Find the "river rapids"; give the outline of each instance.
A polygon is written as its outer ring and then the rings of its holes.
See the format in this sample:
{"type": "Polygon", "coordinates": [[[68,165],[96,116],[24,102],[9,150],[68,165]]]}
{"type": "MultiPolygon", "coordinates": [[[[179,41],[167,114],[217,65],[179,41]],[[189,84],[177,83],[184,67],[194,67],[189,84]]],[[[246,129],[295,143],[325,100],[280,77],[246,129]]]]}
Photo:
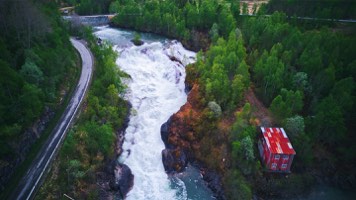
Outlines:
{"type": "Polygon", "coordinates": [[[127,194],[127,199],[152,199],[156,200],[160,199],[164,200],[179,199],[212,199],[212,193],[205,185],[196,169],[189,169],[182,173],[177,175],[167,175],[163,167],[161,151],[165,148],[160,132],[161,125],[164,123],[186,103],[187,99],[187,95],[185,92],[185,65],[195,62],[195,53],[185,49],[180,42],[174,40],[170,40],[151,34],[142,34],[142,39],[145,43],[141,46],[135,46],[130,41],[134,36],[134,32],[106,27],[101,27],[95,32],[96,36],[113,44],[113,48],[117,52],[119,56],[116,62],[120,69],[128,74],[131,78],[124,81],[128,88],[125,97],[132,105],[129,123],[125,133],[125,140],[123,146],[124,151],[120,157],[119,161],[129,166],[134,174],[134,185],[131,191],[127,194]]]}

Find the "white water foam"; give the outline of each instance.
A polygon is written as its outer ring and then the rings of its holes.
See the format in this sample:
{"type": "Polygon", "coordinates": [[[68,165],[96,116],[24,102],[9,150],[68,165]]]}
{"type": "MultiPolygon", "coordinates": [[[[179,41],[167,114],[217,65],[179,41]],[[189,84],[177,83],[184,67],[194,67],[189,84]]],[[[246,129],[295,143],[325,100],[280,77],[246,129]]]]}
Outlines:
{"type": "Polygon", "coordinates": [[[185,73],[184,65],[193,62],[195,58],[195,53],[185,50],[179,42],[173,41],[164,43],[158,42],[146,43],[140,47],[134,46],[118,45],[113,48],[120,54],[117,63],[120,68],[131,76],[131,80],[128,83],[128,90],[126,97],[132,104],[132,110],[129,124],[125,134],[125,141],[123,147],[124,151],[119,160],[130,167],[134,176],[134,185],[132,189],[129,193],[127,199],[160,199],[164,200],[171,199],[187,199],[184,183],[177,180],[182,187],[178,189],[171,188],[171,182],[164,170],[162,159],[161,152],[165,147],[161,138],[160,129],[161,125],[167,121],[171,115],[177,112],[187,99],[184,82],[186,74],[185,73]],[[170,57],[178,60],[181,62],[171,61],[170,57]]]}

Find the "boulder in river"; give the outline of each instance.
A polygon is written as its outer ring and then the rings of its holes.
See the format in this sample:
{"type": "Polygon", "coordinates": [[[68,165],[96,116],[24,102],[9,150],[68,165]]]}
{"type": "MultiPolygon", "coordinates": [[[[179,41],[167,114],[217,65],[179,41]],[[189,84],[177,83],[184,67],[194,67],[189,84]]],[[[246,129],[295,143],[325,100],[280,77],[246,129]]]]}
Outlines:
{"type": "Polygon", "coordinates": [[[123,199],[125,198],[128,192],[132,189],[134,182],[134,176],[131,171],[131,170],[127,165],[116,162],[114,163],[116,163],[113,170],[114,170],[114,178],[110,180],[110,188],[115,191],[118,191],[121,195],[123,199]]]}
{"type": "Polygon", "coordinates": [[[175,148],[177,149],[164,149],[162,152],[162,160],[165,170],[167,173],[176,172],[182,172],[185,168],[187,165],[187,158],[184,152],[184,151],[179,148],[175,148]]]}

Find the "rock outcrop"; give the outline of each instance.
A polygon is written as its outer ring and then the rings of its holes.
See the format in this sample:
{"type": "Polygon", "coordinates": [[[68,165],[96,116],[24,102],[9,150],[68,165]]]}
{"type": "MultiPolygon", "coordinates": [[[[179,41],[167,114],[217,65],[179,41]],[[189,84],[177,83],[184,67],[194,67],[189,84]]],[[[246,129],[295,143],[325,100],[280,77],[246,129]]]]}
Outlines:
{"type": "Polygon", "coordinates": [[[195,155],[201,151],[201,146],[200,141],[202,137],[197,134],[198,132],[199,126],[204,107],[201,105],[201,99],[202,97],[199,92],[199,85],[194,83],[189,92],[188,99],[186,104],[164,124],[161,127],[161,137],[165,144],[166,149],[162,150],[162,160],[167,173],[180,172],[184,170],[188,163],[192,163],[199,168],[202,173],[204,179],[207,183],[210,189],[214,192],[217,199],[226,199],[223,190],[219,174],[212,170],[208,170],[204,164],[197,164],[197,159],[195,155]]]}
{"type": "Polygon", "coordinates": [[[162,152],[162,159],[164,166],[165,170],[167,173],[176,172],[182,172],[187,165],[187,158],[184,152],[178,147],[174,149],[164,149],[162,152]]]}
{"type": "Polygon", "coordinates": [[[110,184],[109,182],[110,187],[113,191],[117,191],[123,199],[124,199],[133,186],[134,182],[134,176],[131,171],[129,167],[127,165],[118,163],[119,162],[115,162],[114,169],[113,168],[114,175],[112,179],[110,179],[110,184]]]}
{"type": "Polygon", "coordinates": [[[4,158],[4,160],[0,160],[0,191],[2,191],[10,178],[11,178],[13,174],[19,165],[24,161],[30,150],[33,144],[39,139],[42,134],[48,123],[53,117],[55,113],[52,109],[46,107],[44,112],[40,118],[29,128],[21,135],[19,139],[11,143],[11,148],[14,153],[4,158]]]}
{"type": "Polygon", "coordinates": [[[124,140],[124,134],[129,122],[129,112],[132,106],[128,101],[127,104],[127,111],[126,116],[124,122],[122,126],[116,133],[117,138],[115,150],[116,155],[112,159],[108,160],[104,166],[104,169],[96,173],[96,183],[99,188],[99,199],[125,199],[128,192],[132,189],[134,182],[134,176],[130,168],[126,165],[118,162],[118,159],[122,152],[123,152],[122,147],[124,140]]]}
{"type": "MultiPolygon", "coordinates": [[[[193,157],[192,150],[196,144],[194,135],[192,127],[192,123],[196,122],[196,119],[199,118],[198,113],[193,108],[191,103],[194,99],[190,98],[193,95],[189,95],[187,103],[181,108],[179,112],[173,115],[166,123],[161,126],[161,137],[166,147],[162,152],[162,159],[165,169],[167,173],[174,172],[181,172],[187,165],[188,161],[192,161],[193,157]]],[[[191,93],[198,90],[196,86],[191,93]]]]}

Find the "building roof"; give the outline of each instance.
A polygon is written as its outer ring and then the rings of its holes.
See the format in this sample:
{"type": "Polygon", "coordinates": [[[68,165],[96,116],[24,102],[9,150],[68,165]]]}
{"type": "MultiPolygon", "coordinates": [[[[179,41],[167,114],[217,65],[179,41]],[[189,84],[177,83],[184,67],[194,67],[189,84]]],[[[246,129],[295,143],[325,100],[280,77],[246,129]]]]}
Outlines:
{"type": "Polygon", "coordinates": [[[283,128],[271,127],[261,127],[261,131],[266,142],[268,147],[272,153],[277,154],[293,154],[295,155],[296,153],[284,129],[283,128]]]}

